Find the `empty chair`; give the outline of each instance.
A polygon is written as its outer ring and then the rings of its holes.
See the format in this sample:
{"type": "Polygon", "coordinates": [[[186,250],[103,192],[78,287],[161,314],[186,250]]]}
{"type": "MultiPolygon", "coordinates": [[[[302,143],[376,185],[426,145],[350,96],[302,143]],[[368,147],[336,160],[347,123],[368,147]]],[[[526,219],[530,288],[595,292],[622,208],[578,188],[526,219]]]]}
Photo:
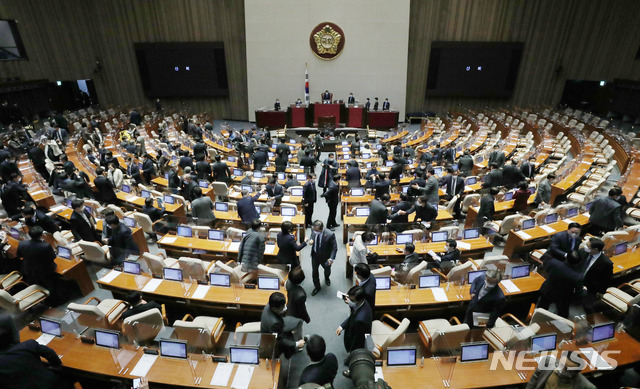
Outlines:
{"type": "Polygon", "coordinates": [[[448,226],[446,227],[441,227],[439,230],[439,232],[446,231],[448,232],[448,238],[451,239],[457,239],[459,228],[459,226],[448,226]]]}
{"type": "Polygon", "coordinates": [[[219,272],[229,274],[230,276],[230,283],[241,283],[242,278],[247,274],[241,270],[241,266],[237,265],[234,260],[227,263],[223,262],[219,260],[215,262],[216,269],[219,269],[219,272]]]}
{"type": "Polygon", "coordinates": [[[475,193],[473,194],[469,194],[465,196],[463,200],[461,205],[461,209],[463,213],[467,213],[469,208],[470,207],[479,205],[480,199],[480,194],[475,193]]]}
{"type": "MultiPolygon", "coordinates": [[[[619,287],[620,288],[612,287],[607,288],[606,293],[602,297],[602,301],[615,309],[621,313],[626,313],[629,308],[630,307],[640,302],[640,294],[637,294],[634,296],[626,292],[621,289],[624,284],[619,287]]],[[[633,290],[637,293],[637,290],[633,290]]]]}
{"type": "Polygon", "coordinates": [[[209,349],[213,348],[221,336],[225,326],[224,323],[223,318],[204,316],[200,316],[194,317],[189,314],[186,314],[183,319],[174,321],[173,325],[177,338],[183,340],[187,340],[187,343],[196,347],[201,346],[209,349]],[[201,330],[198,332],[194,331],[194,329],[201,330]],[[204,344],[200,343],[204,340],[204,344]]]}
{"type": "Polygon", "coordinates": [[[200,283],[207,283],[208,281],[207,275],[210,264],[203,261],[197,258],[184,257],[180,257],[178,260],[179,266],[182,270],[184,279],[189,278],[200,283]]]}
{"type": "Polygon", "coordinates": [[[157,276],[162,276],[164,267],[168,267],[175,268],[179,267],[178,260],[172,258],[168,258],[162,253],[156,254],[152,254],[147,252],[142,254],[140,258],[147,266],[152,275],[157,276]]]}
{"type": "Polygon", "coordinates": [[[422,271],[426,269],[428,265],[427,261],[421,261],[419,264],[410,269],[408,273],[406,278],[406,282],[412,284],[419,284],[419,278],[421,274],[422,271]]]}
{"type": "Polygon", "coordinates": [[[138,345],[146,343],[154,339],[166,324],[166,316],[158,308],[154,308],[128,317],[123,320],[122,333],[131,341],[135,341],[138,345]]]}
{"type": "Polygon", "coordinates": [[[123,210],[119,207],[115,205],[111,204],[108,204],[106,208],[106,209],[114,211],[115,215],[119,217],[118,218],[122,220],[125,216],[125,214],[123,210]]]}
{"type": "Polygon", "coordinates": [[[70,231],[57,231],[52,234],[57,246],[63,246],[71,249],[73,255],[81,255],[83,252],[81,248],[78,243],[69,241],[73,238],[73,236],[70,231]]]}
{"type": "Polygon", "coordinates": [[[155,241],[157,240],[157,236],[154,227],[157,223],[162,223],[163,221],[162,219],[158,219],[156,222],[152,222],[150,217],[146,214],[139,212],[134,212],[132,215],[138,225],[142,228],[143,232],[151,237],[155,241]]]}
{"type": "Polygon", "coordinates": [[[497,268],[501,262],[505,263],[509,261],[509,257],[508,257],[504,255],[487,255],[479,265],[477,270],[488,269],[488,265],[492,265],[497,268]]]}
{"type": "Polygon", "coordinates": [[[227,201],[228,199],[228,195],[229,193],[227,184],[222,182],[212,182],[211,184],[213,188],[214,192],[214,195],[221,201],[227,201]]]}
{"type": "Polygon", "coordinates": [[[281,284],[284,285],[285,280],[288,278],[288,270],[279,269],[266,265],[258,264],[258,276],[274,276],[279,278],[281,284]]]}
{"type": "Polygon", "coordinates": [[[91,297],[81,304],[75,303],[70,303],[67,308],[75,312],[93,314],[99,317],[104,317],[109,324],[114,324],[129,307],[129,304],[122,300],[114,299],[105,299],[101,300],[95,297],[91,297]],[[98,301],[96,306],[89,303],[93,301],[98,301]]]}
{"type": "Polygon", "coordinates": [[[530,339],[538,333],[540,329],[540,325],[536,323],[533,323],[527,326],[511,314],[507,314],[496,320],[494,327],[486,329],[483,333],[483,338],[496,350],[501,351],[519,344],[528,346],[530,339]],[[505,322],[503,318],[508,316],[518,324],[518,326],[514,327],[505,322]]]}
{"type": "Polygon", "coordinates": [[[237,240],[238,241],[242,239],[242,236],[246,231],[236,228],[232,227],[228,227],[230,228],[227,228],[227,237],[233,240],[237,240]]]}
{"type": "Polygon", "coordinates": [[[13,295],[12,295],[5,290],[0,290],[0,308],[12,313],[18,313],[23,312],[43,301],[49,296],[50,292],[46,289],[39,285],[34,284],[13,295]]]}
{"type": "Polygon", "coordinates": [[[260,333],[261,331],[261,323],[262,322],[259,321],[255,322],[250,322],[243,324],[242,325],[239,321],[236,325],[235,332],[238,333],[260,333]]]}
{"type": "Polygon", "coordinates": [[[461,284],[465,282],[468,272],[476,269],[471,261],[468,261],[463,264],[453,267],[446,276],[446,280],[449,282],[456,282],[461,284]]]}
{"type": "Polygon", "coordinates": [[[536,324],[548,323],[554,321],[557,323],[565,324],[573,331],[575,328],[575,323],[570,320],[553,313],[545,309],[541,308],[535,308],[530,316],[529,325],[536,324]]]}
{"type": "Polygon", "coordinates": [[[465,342],[470,330],[468,324],[461,324],[457,317],[453,316],[450,320],[442,319],[435,319],[420,321],[418,329],[418,333],[424,344],[434,354],[443,353],[451,353],[451,348],[459,347],[460,344],[465,342]]]}
{"type": "Polygon", "coordinates": [[[374,269],[371,270],[371,274],[375,276],[375,277],[382,276],[391,276],[392,274],[393,269],[389,266],[381,266],[381,267],[374,269]]]}
{"type": "Polygon", "coordinates": [[[8,291],[10,289],[21,281],[23,277],[18,271],[13,271],[12,273],[0,275],[0,290],[8,291]]]}
{"type": "Polygon", "coordinates": [[[380,320],[373,320],[371,331],[371,336],[375,346],[373,352],[377,357],[382,354],[389,344],[393,343],[398,337],[405,333],[410,323],[410,319],[404,318],[401,322],[388,314],[384,314],[380,320]],[[385,322],[386,318],[389,322],[385,322]]]}
{"type": "Polygon", "coordinates": [[[406,230],[401,233],[404,234],[410,234],[413,236],[413,240],[415,241],[419,241],[423,239],[424,237],[425,232],[423,230],[419,229],[413,229],[409,230],[406,230]]]}
{"type": "Polygon", "coordinates": [[[78,243],[83,252],[83,258],[88,261],[103,265],[109,264],[110,262],[109,246],[100,246],[98,243],[81,240],[78,243]]]}

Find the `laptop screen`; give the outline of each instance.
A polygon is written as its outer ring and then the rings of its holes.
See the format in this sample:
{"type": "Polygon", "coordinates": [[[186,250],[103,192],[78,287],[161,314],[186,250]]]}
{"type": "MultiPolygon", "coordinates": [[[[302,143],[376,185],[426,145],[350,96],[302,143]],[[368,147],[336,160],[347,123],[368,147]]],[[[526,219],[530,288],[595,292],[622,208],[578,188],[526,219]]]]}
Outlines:
{"type": "Polygon", "coordinates": [[[609,322],[602,324],[594,325],[592,328],[592,343],[596,342],[609,340],[614,338],[615,330],[615,322],[609,322]]]}
{"type": "Polygon", "coordinates": [[[585,207],[587,211],[588,212],[589,212],[591,207],[593,203],[594,202],[590,202],[588,203],[587,203],[585,207]]]}
{"type": "Polygon", "coordinates": [[[557,335],[555,334],[545,334],[543,335],[537,335],[532,338],[531,351],[536,352],[550,351],[555,349],[556,345],[556,341],[557,335]]]}
{"type": "Polygon", "coordinates": [[[167,280],[178,281],[182,281],[183,279],[182,270],[177,268],[172,268],[164,267],[163,270],[163,278],[167,280]]]}
{"type": "Polygon", "coordinates": [[[397,234],[396,237],[396,244],[404,244],[413,242],[413,235],[411,234],[397,234]]]}
{"type": "Polygon", "coordinates": [[[374,237],[372,241],[368,243],[364,243],[368,246],[374,246],[378,244],[378,238],[374,233],[374,237]]]}
{"type": "Polygon", "coordinates": [[[376,290],[390,290],[391,288],[391,278],[389,277],[376,277],[376,290]]]}
{"type": "Polygon", "coordinates": [[[355,215],[359,217],[364,217],[369,216],[370,212],[370,210],[369,208],[361,207],[357,207],[355,210],[355,215]]]}
{"type": "Polygon", "coordinates": [[[459,166],[457,165],[459,164],[455,164],[451,165],[451,168],[455,171],[457,171],[459,166]]]}
{"type": "Polygon", "coordinates": [[[62,258],[67,259],[71,259],[71,255],[72,253],[70,249],[62,246],[58,246],[57,249],[57,255],[62,258]]]}
{"type": "Polygon", "coordinates": [[[234,162],[236,161],[236,157],[234,156],[227,156],[227,161],[230,162],[234,162]]]}
{"type": "Polygon", "coordinates": [[[278,277],[258,277],[258,287],[259,289],[270,290],[279,290],[280,288],[280,281],[278,277]]]}
{"type": "Polygon", "coordinates": [[[506,193],[505,193],[504,197],[504,201],[509,201],[513,199],[513,197],[514,193],[512,192],[508,192],[506,193]]]}
{"type": "Polygon", "coordinates": [[[392,161],[386,161],[385,166],[388,167],[393,167],[395,163],[392,161]]]}
{"type": "Polygon", "coordinates": [[[434,169],[433,167],[434,174],[437,176],[441,176],[442,174],[442,168],[440,167],[435,167],[434,169]]]}
{"type": "Polygon", "coordinates": [[[303,189],[301,188],[292,188],[290,192],[291,194],[291,196],[303,196],[303,189]]]}
{"type": "Polygon", "coordinates": [[[277,173],[277,179],[280,180],[285,180],[286,176],[285,173],[281,172],[277,173]]]}
{"type": "Polygon", "coordinates": [[[86,205],[85,204],[84,210],[85,208],[85,211],[91,215],[92,213],[93,215],[93,210],[90,206],[86,205]]]}
{"type": "Polygon", "coordinates": [[[246,190],[250,192],[252,191],[252,189],[250,185],[241,185],[241,190],[246,190]]]}
{"type": "Polygon", "coordinates": [[[367,162],[366,164],[366,168],[370,169],[372,167],[372,163],[371,162],[367,162]]]}
{"type": "Polygon", "coordinates": [[[221,241],[224,239],[224,235],[223,231],[219,230],[208,230],[208,239],[211,240],[216,240],[221,241]]]}
{"type": "Polygon", "coordinates": [[[191,227],[185,226],[178,226],[177,229],[177,235],[183,237],[192,237],[192,231],[191,227]]]}
{"type": "Polygon", "coordinates": [[[579,209],[577,208],[569,208],[567,211],[566,217],[570,218],[578,215],[579,209]]]}
{"type": "Polygon", "coordinates": [[[125,184],[123,185],[122,186],[122,191],[126,193],[130,193],[131,191],[130,186],[125,184]]]}
{"type": "Polygon", "coordinates": [[[526,230],[535,227],[535,219],[527,219],[522,221],[522,230],[526,230]]]}
{"type": "Polygon", "coordinates": [[[262,213],[261,212],[261,210],[260,206],[254,206],[255,209],[258,214],[262,213]]]}
{"type": "Polygon", "coordinates": [[[215,202],[215,211],[224,212],[228,212],[229,205],[226,203],[219,202],[215,202]]]}
{"type": "Polygon", "coordinates": [[[477,183],[477,178],[475,177],[470,177],[465,180],[465,185],[473,185],[477,183]]]}
{"type": "Polygon", "coordinates": [[[448,238],[448,231],[438,231],[432,233],[432,242],[442,242],[447,240],[448,238]]]}
{"type": "Polygon", "coordinates": [[[468,284],[472,284],[473,281],[478,277],[482,276],[486,271],[487,270],[478,270],[474,271],[470,271],[468,274],[468,284]]]}
{"type": "Polygon", "coordinates": [[[296,179],[299,181],[306,181],[307,179],[307,175],[304,173],[300,173],[296,174],[296,179]]]}
{"type": "Polygon", "coordinates": [[[296,209],[292,207],[282,207],[281,210],[281,215],[284,217],[291,217],[296,215],[296,209]]]}
{"type": "Polygon", "coordinates": [[[405,194],[409,193],[408,192],[409,186],[402,186],[402,192],[405,194]]]}
{"type": "Polygon", "coordinates": [[[230,275],[225,273],[210,273],[210,284],[213,286],[229,287],[230,285],[230,275]]]}
{"type": "Polygon", "coordinates": [[[483,156],[478,156],[476,159],[476,163],[480,163],[483,162],[484,158],[483,156]]]}
{"type": "Polygon", "coordinates": [[[230,363],[251,364],[259,364],[259,351],[257,347],[230,347],[230,363]]]}
{"type": "Polygon", "coordinates": [[[350,153],[350,148],[348,147],[342,147],[342,152],[345,153],[350,153]]]}
{"type": "Polygon", "coordinates": [[[627,252],[627,244],[625,243],[620,243],[615,245],[614,254],[615,255],[620,255],[626,252],[627,252]]]}
{"type": "Polygon", "coordinates": [[[96,329],[95,332],[95,337],[96,345],[104,347],[119,349],[119,332],[106,330],[96,329]]]}
{"type": "Polygon", "coordinates": [[[186,341],[168,340],[160,340],[160,351],[161,355],[166,357],[183,358],[187,358],[187,345],[186,341]]]}
{"type": "Polygon", "coordinates": [[[123,220],[125,225],[130,228],[134,228],[136,224],[136,223],[135,219],[127,217],[126,216],[123,220]]]}
{"type": "Polygon", "coordinates": [[[167,204],[173,205],[175,203],[174,198],[173,196],[169,195],[164,195],[163,198],[164,202],[167,204]]]}
{"type": "Polygon", "coordinates": [[[387,366],[402,366],[415,365],[417,357],[417,351],[415,347],[404,347],[400,348],[387,348],[387,366]]]}
{"type": "Polygon", "coordinates": [[[243,175],[243,171],[242,169],[234,168],[233,171],[233,175],[236,176],[241,176],[243,175]]]}
{"type": "Polygon", "coordinates": [[[464,232],[464,236],[463,234],[464,239],[474,239],[479,237],[479,228],[471,228],[469,229],[465,229],[464,232]]]}
{"type": "Polygon", "coordinates": [[[43,333],[59,337],[63,336],[62,335],[61,326],[60,321],[53,319],[42,317],[40,319],[40,325],[42,333],[43,333]]]}
{"type": "Polygon", "coordinates": [[[511,277],[512,279],[519,278],[528,277],[530,273],[530,266],[527,264],[523,265],[514,266],[511,270],[511,277]]]}
{"type": "Polygon", "coordinates": [[[558,214],[557,213],[553,213],[545,216],[545,223],[548,224],[557,222],[558,218],[558,214]]]}
{"type": "Polygon", "coordinates": [[[73,200],[71,199],[67,199],[66,201],[66,205],[68,208],[72,208],[72,204],[73,200]]]}
{"type": "Polygon", "coordinates": [[[254,171],[253,173],[253,177],[256,178],[261,178],[263,177],[263,173],[259,171],[254,171]]]}
{"type": "Polygon", "coordinates": [[[368,153],[363,153],[362,156],[363,159],[368,159],[372,156],[368,153]]]}
{"type": "Polygon", "coordinates": [[[147,199],[145,198],[149,198],[151,197],[151,193],[147,190],[141,190],[141,197],[147,199]]]}
{"type": "Polygon", "coordinates": [[[209,185],[208,181],[204,180],[199,180],[199,187],[202,188],[208,188],[209,186],[209,185]]]}
{"type": "Polygon", "coordinates": [[[351,196],[363,196],[364,194],[364,188],[352,188],[350,192],[351,196]]]}
{"type": "Polygon", "coordinates": [[[425,275],[419,277],[419,288],[436,288],[440,286],[440,276],[438,275],[425,275]]]}
{"type": "Polygon", "coordinates": [[[19,240],[21,239],[21,233],[17,229],[13,228],[10,229],[10,234],[14,239],[19,240]]]}
{"type": "Polygon", "coordinates": [[[136,262],[132,261],[124,261],[123,264],[123,272],[136,275],[139,275],[141,272],[140,264],[136,262]]]}
{"type": "Polygon", "coordinates": [[[488,359],[489,349],[489,344],[485,342],[480,342],[474,343],[461,344],[461,362],[468,362],[479,361],[488,359]]]}

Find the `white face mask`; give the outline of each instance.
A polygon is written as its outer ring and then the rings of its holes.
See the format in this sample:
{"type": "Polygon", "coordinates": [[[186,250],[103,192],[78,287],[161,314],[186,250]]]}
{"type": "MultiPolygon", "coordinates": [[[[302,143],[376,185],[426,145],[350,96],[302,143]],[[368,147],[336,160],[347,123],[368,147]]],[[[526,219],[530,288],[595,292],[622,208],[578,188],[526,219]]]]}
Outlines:
{"type": "Polygon", "coordinates": [[[498,284],[494,283],[490,283],[489,281],[485,280],[485,287],[489,289],[490,289],[496,286],[498,284]]]}
{"type": "Polygon", "coordinates": [[[569,232],[569,236],[574,239],[577,239],[579,237],[579,233],[573,233],[569,232]]]}
{"type": "Polygon", "coordinates": [[[349,307],[353,309],[355,309],[357,305],[356,303],[350,300],[347,300],[346,302],[349,307]]]}

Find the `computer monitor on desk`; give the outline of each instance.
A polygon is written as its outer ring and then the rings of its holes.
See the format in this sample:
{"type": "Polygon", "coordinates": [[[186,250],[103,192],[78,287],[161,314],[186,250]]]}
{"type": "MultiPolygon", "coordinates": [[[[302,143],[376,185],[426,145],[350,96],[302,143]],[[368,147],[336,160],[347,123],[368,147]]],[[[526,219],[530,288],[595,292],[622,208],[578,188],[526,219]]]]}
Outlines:
{"type": "Polygon", "coordinates": [[[350,191],[350,195],[353,196],[364,196],[364,188],[352,188],[350,191]]]}
{"type": "Polygon", "coordinates": [[[191,227],[187,226],[177,226],[177,235],[181,237],[185,237],[190,238],[192,237],[192,231],[191,227]]]}
{"type": "Polygon", "coordinates": [[[549,224],[557,222],[558,218],[558,214],[556,213],[552,213],[545,216],[545,224],[549,224]]]}
{"type": "Polygon", "coordinates": [[[413,234],[396,234],[396,244],[401,244],[412,243],[413,241],[413,234]]]}
{"type": "Polygon", "coordinates": [[[280,288],[280,279],[277,277],[264,277],[260,276],[262,277],[258,277],[258,289],[269,290],[279,290],[280,288]]]}
{"type": "Polygon", "coordinates": [[[122,191],[126,193],[131,193],[131,190],[129,185],[124,184],[123,186],[122,184],[122,191]]]}
{"type": "Polygon", "coordinates": [[[151,193],[147,190],[141,190],[140,194],[142,198],[149,198],[151,197],[151,193]]]}
{"type": "Polygon", "coordinates": [[[571,208],[567,209],[566,216],[567,218],[571,218],[577,216],[579,212],[579,208],[575,207],[573,208],[571,208]]]}
{"type": "Polygon", "coordinates": [[[370,213],[370,208],[366,207],[356,207],[355,210],[355,216],[360,217],[368,217],[370,213]]]}
{"type": "Polygon", "coordinates": [[[135,228],[136,224],[136,223],[135,219],[128,217],[124,217],[124,219],[123,220],[125,225],[130,228],[135,228]]]}
{"type": "Polygon", "coordinates": [[[165,357],[169,357],[185,359],[187,358],[187,341],[171,340],[160,340],[160,352],[161,356],[165,357]]]}
{"type": "Polygon", "coordinates": [[[476,342],[474,343],[465,343],[461,344],[461,355],[460,362],[473,362],[480,361],[488,359],[489,349],[489,344],[486,342],[476,342]]]}
{"type": "Polygon", "coordinates": [[[230,347],[230,363],[249,364],[259,364],[259,350],[257,347],[243,346],[238,346],[234,347],[230,347]]]}
{"type": "Polygon", "coordinates": [[[543,334],[541,335],[537,335],[532,337],[531,344],[531,351],[535,353],[549,351],[556,349],[556,344],[557,334],[543,334]]]}
{"type": "Polygon", "coordinates": [[[470,229],[465,229],[463,235],[463,239],[475,239],[479,237],[480,235],[479,228],[468,228],[470,229]]]}
{"type": "Polygon", "coordinates": [[[415,366],[417,358],[417,351],[416,347],[387,347],[387,367],[396,366],[415,366]]]}
{"type": "Polygon", "coordinates": [[[447,240],[448,238],[448,231],[437,231],[432,233],[432,242],[443,242],[447,240]]]}
{"type": "Polygon", "coordinates": [[[57,255],[62,258],[69,260],[71,259],[72,252],[69,248],[62,246],[58,246],[57,249],[57,255]]]}
{"type": "Polygon", "coordinates": [[[477,177],[469,177],[465,179],[465,185],[469,186],[477,183],[477,177]]]}
{"type": "Polygon", "coordinates": [[[607,322],[605,323],[597,324],[592,326],[592,335],[591,342],[594,343],[598,342],[612,340],[615,336],[615,322],[607,322]]]}
{"type": "Polygon", "coordinates": [[[140,275],[141,273],[141,268],[139,263],[134,261],[124,261],[123,264],[123,272],[126,273],[136,275],[140,275]]]}
{"type": "Polygon", "coordinates": [[[219,202],[215,202],[215,211],[222,212],[228,212],[229,208],[229,207],[228,203],[219,202]]]}
{"type": "Polygon", "coordinates": [[[199,187],[202,188],[208,188],[209,186],[209,185],[208,181],[204,180],[199,180],[199,187]]]}
{"type": "Polygon", "coordinates": [[[530,265],[528,264],[521,264],[523,265],[518,265],[512,266],[510,271],[510,275],[512,279],[528,277],[530,273],[530,265]]]}
{"type": "Polygon", "coordinates": [[[626,243],[622,242],[624,243],[619,243],[615,245],[614,251],[614,255],[620,255],[626,253],[628,248],[627,243],[626,243]]]}
{"type": "Polygon", "coordinates": [[[174,268],[164,267],[163,270],[163,278],[167,280],[175,281],[179,281],[179,282],[183,281],[183,277],[182,270],[178,268],[174,268]]]}
{"type": "Polygon", "coordinates": [[[436,288],[440,287],[440,277],[437,273],[436,275],[424,275],[419,277],[419,288],[436,288]]]}
{"type": "Polygon", "coordinates": [[[278,172],[277,175],[278,180],[285,180],[286,178],[286,174],[283,172],[278,172]]]}
{"type": "Polygon", "coordinates": [[[484,270],[469,271],[467,275],[467,281],[469,285],[472,284],[475,279],[485,274],[486,273],[486,269],[484,270]]]}
{"type": "Polygon", "coordinates": [[[522,230],[526,230],[535,227],[535,219],[526,219],[522,221],[522,230]]]}
{"type": "Polygon", "coordinates": [[[175,205],[175,198],[173,196],[169,195],[164,195],[163,197],[163,201],[167,204],[173,205],[174,203],[175,205]]]}
{"type": "Polygon", "coordinates": [[[385,166],[388,167],[393,167],[395,163],[392,161],[386,161],[385,166]]]}
{"type": "Polygon", "coordinates": [[[304,173],[300,173],[296,174],[296,179],[299,181],[306,181],[307,179],[307,175],[304,173]]]}
{"type": "Polygon", "coordinates": [[[391,288],[391,277],[385,276],[380,276],[382,277],[377,277],[375,278],[376,282],[376,290],[390,290],[391,288]]]}
{"type": "Polygon", "coordinates": [[[363,159],[369,159],[371,156],[371,154],[367,153],[363,153],[362,156],[363,159]]]}
{"type": "Polygon", "coordinates": [[[504,201],[509,201],[513,199],[513,197],[514,193],[512,192],[506,192],[504,195],[504,201]]]}
{"type": "Polygon", "coordinates": [[[239,177],[243,176],[243,171],[242,169],[234,168],[232,174],[235,176],[239,177]]]}
{"type": "Polygon", "coordinates": [[[281,207],[281,216],[286,217],[292,217],[296,215],[296,208],[292,207],[281,207]]]}
{"type": "Polygon", "coordinates": [[[45,317],[44,316],[39,318],[40,324],[41,332],[45,334],[54,335],[52,336],[61,337],[62,335],[61,327],[61,323],[59,320],[45,317]]]}
{"type": "Polygon", "coordinates": [[[253,177],[256,178],[261,178],[263,177],[263,173],[260,171],[254,171],[253,173],[253,177]]]}
{"type": "Polygon", "coordinates": [[[220,230],[217,230],[212,229],[208,230],[208,239],[211,240],[215,240],[220,241],[224,240],[224,232],[220,230]]]}
{"type": "Polygon", "coordinates": [[[211,286],[229,287],[230,285],[230,275],[226,273],[210,273],[209,277],[210,281],[211,286]]]}
{"type": "Polygon", "coordinates": [[[120,348],[119,341],[119,337],[120,333],[118,331],[114,331],[101,329],[95,329],[94,333],[96,345],[99,346],[109,348],[118,349],[120,348]]]}
{"type": "Polygon", "coordinates": [[[252,189],[251,185],[241,185],[241,189],[242,191],[246,190],[250,193],[251,193],[252,189]]]}
{"type": "Polygon", "coordinates": [[[292,188],[290,191],[290,195],[292,196],[299,197],[303,196],[303,188],[292,188]]]}
{"type": "Polygon", "coordinates": [[[227,161],[230,162],[234,162],[236,161],[236,157],[234,156],[227,156],[227,161]]]}

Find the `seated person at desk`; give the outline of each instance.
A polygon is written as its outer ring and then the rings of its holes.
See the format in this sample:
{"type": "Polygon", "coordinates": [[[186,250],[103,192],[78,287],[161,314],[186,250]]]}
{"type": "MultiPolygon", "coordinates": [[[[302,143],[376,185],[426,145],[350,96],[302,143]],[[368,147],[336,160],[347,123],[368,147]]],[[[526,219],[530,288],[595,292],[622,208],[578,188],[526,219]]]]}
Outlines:
{"type": "Polygon", "coordinates": [[[193,190],[195,198],[191,203],[192,217],[196,220],[196,224],[200,226],[207,226],[211,227],[215,224],[216,218],[213,212],[214,204],[210,197],[202,193],[202,189],[199,187],[195,187],[193,190]]]}
{"type": "Polygon", "coordinates": [[[351,250],[351,254],[349,258],[349,263],[354,267],[358,264],[368,264],[367,255],[370,252],[366,245],[372,241],[375,237],[373,233],[369,231],[363,233],[356,236],[353,242],[351,250]]]}
{"type": "Polygon", "coordinates": [[[381,173],[374,177],[376,178],[373,184],[373,188],[375,189],[375,193],[374,198],[380,198],[384,195],[389,194],[390,190],[391,181],[387,179],[387,175],[385,173],[381,173]]]}
{"type": "Polygon", "coordinates": [[[112,230],[108,236],[108,245],[110,246],[111,262],[116,265],[122,265],[126,257],[131,254],[139,254],[139,250],[137,245],[133,239],[131,229],[120,222],[117,216],[114,214],[106,217],[104,221],[109,227],[112,230]]]}
{"type": "Polygon", "coordinates": [[[493,327],[505,303],[505,296],[498,284],[501,280],[501,273],[495,269],[491,269],[475,278],[470,288],[471,301],[469,303],[465,316],[464,323],[468,324],[470,327],[474,327],[474,313],[483,314],[488,314],[489,318],[486,324],[487,329],[493,327]]]}
{"type": "Polygon", "coordinates": [[[413,222],[427,222],[427,228],[429,228],[432,222],[435,221],[438,215],[438,211],[437,207],[427,202],[427,197],[424,195],[419,197],[413,207],[407,211],[399,210],[398,214],[402,215],[406,214],[407,215],[415,212],[416,214],[413,222]]]}
{"type": "Polygon", "coordinates": [[[284,187],[278,183],[276,177],[271,177],[266,187],[266,191],[269,199],[273,198],[275,201],[273,206],[280,206],[281,201],[284,194],[284,187]]]}
{"type": "Polygon", "coordinates": [[[445,246],[445,252],[438,255],[432,251],[429,252],[430,256],[434,259],[435,262],[430,262],[428,266],[430,268],[439,268],[449,270],[457,264],[457,262],[460,258],[460,251],[457,247],[457,242],[453,239],[447,239],[445,246]]]}
{"type": "Polygon", "coordinates": [[[5,322],[0,328],[0,376],[2,380],[3,388],[9,389],[40,388],[44,389],[73,388],[73,386],[66,382],[53,370],[43,363],[41,358],[45,359],[51,367],[57,368],[63,365],[55,350],[41,345],[32,339],[19,343],[19,337],[12,323],[5,322]]]}
{"type": "Polygon", "coordinates": [[[243,189],[241,192],[242,198],[237,201],[237,211],[239,216],[241,220],[245,225],[249,226],[252,221],[260,218],[260,214],[256,211],[255,206],[255,202],[260,196],[263,192],[259,192],[255,195],[251,196],[248,189],[243,189]]]}
{"type": "Polygon", "coordinates": [[[585,377],[580,374],[581,370],[586,366],[586,361],[575,351],[563,352],[560,361],[550,355],[543,357],[539,362],[538,367],[535,371],[527,384],[526,389],[564,388],[583,389],[596,389],[596,386],[589,382],[585,377]]]}
{"type": "Polygon", "coordinates": [[[301,186],[300,182],[297,179],[293,174],[289,173],[288,175],[287,173],[287,180],[284,186],[287,189],[294,186],[301,186]]]}
{"type": "Polygon", "coordinates": [[[372,176],[374,177],[379,175],[379,172],[377,168],[377,164],[375,162],[371,164],[371,168],[367,170],[365,177],[367,181],[373,181],[372,176]]]}
{"type": "Polygon", "coordinates": [[[198,183],[194,181],[193,176],[189,173],[184,173],[182,181],[180,191],[180,195],[184,197],[185,200],[189,201],[193,201],[196,197],[194,191],[195,188],[199,188],[198,183]]]}
{"type": "Polygon", "coordinates": [[[140,292],[135,291],[126,296],[124,300],[129,304],[130,308],[121,314],[121,319],[126,319],[126,318],[148,310],[156,308],[161,311],[162,311],[161,305],[154,301],[150,301],[148,302],[143,299],[140,292]]]}
{"type": "Polygon", "coordinates": [[[302,338],[302,320],[298,318],[284,315],[287,310],[285,295],[279,292],[275,292],[270,295],[268,304],[264,307],[261,317],[261,333],[272,334],[277,334],[277,343],[280,353],[284,353],[286,358],[290,358],[297,350],[305,346],[305,342],[302,338]]]}
{"type": "Polygon", "coordinates": [[[313,383],[319,385],[333,384],[338,368],[338,364],[336,356],[332,353],[325,354],[326,350],[326,345],[324,340],[321,336],[314,334],[308,340],[306,347],[307,353],[312,363],[304,368],[301,374],[299,384],[301,386],[306,383],[313,383]]]}
{"type": "Polygon", "coordinates": [[[22,183],[22,176],[12,172],[9,182],[5,184],[4,189],[2,192],[0,199],[5,210],[8,216],[11,217],[19,214],[19,210],[22,205],[29,197],[27,186],[22,183]]]}
{"type": "Polygon", "coordinates": [[[244,176],[241,181],[241,185],[252,185],[253,183],[253,173],[250,171],[246,171],[244,174],[244,176]]]}
{"type": "Polygon", "coordinates": [[[142,213],[148,215],[153,224],[154,231],[165,233],[168,231],[167,225],[164,221],[158,222],[161,218],[162,219],[165,213],[165,208],[163,204],[161,209],[154,207],[154,199],[152,198],[145,199],[145,204],[142,209],[142,213]]]}
{"type": "MultiPolygon", "coordinates": [[[[59,231],[59,227],[55,222],[52,217],[49,216],[44,212],[39,209],[36,209],[32,206],[28,205],[23,208],[21,213],[24,218],[24,224],[29,227],[38,226],[42,227],[46,231],[52,234],[57,231],[59,231]]],[[[6,222],[11,219],[11,220],[18,221],[20,218],[20,214],[18,214],[9,219],[4,219],[3,222],[7,223],[6,222]]]]}
{"type": "Polygon", "coordinates": [[[83,200],[76,199],[72,201],[72,205],[73,211],[70,218],[71,232],[76,240],[83,240],[91,242],[99,242],[100,240],[99,236],[95,229],[95,221],[93,217],[85,208],[83,200]]]}

